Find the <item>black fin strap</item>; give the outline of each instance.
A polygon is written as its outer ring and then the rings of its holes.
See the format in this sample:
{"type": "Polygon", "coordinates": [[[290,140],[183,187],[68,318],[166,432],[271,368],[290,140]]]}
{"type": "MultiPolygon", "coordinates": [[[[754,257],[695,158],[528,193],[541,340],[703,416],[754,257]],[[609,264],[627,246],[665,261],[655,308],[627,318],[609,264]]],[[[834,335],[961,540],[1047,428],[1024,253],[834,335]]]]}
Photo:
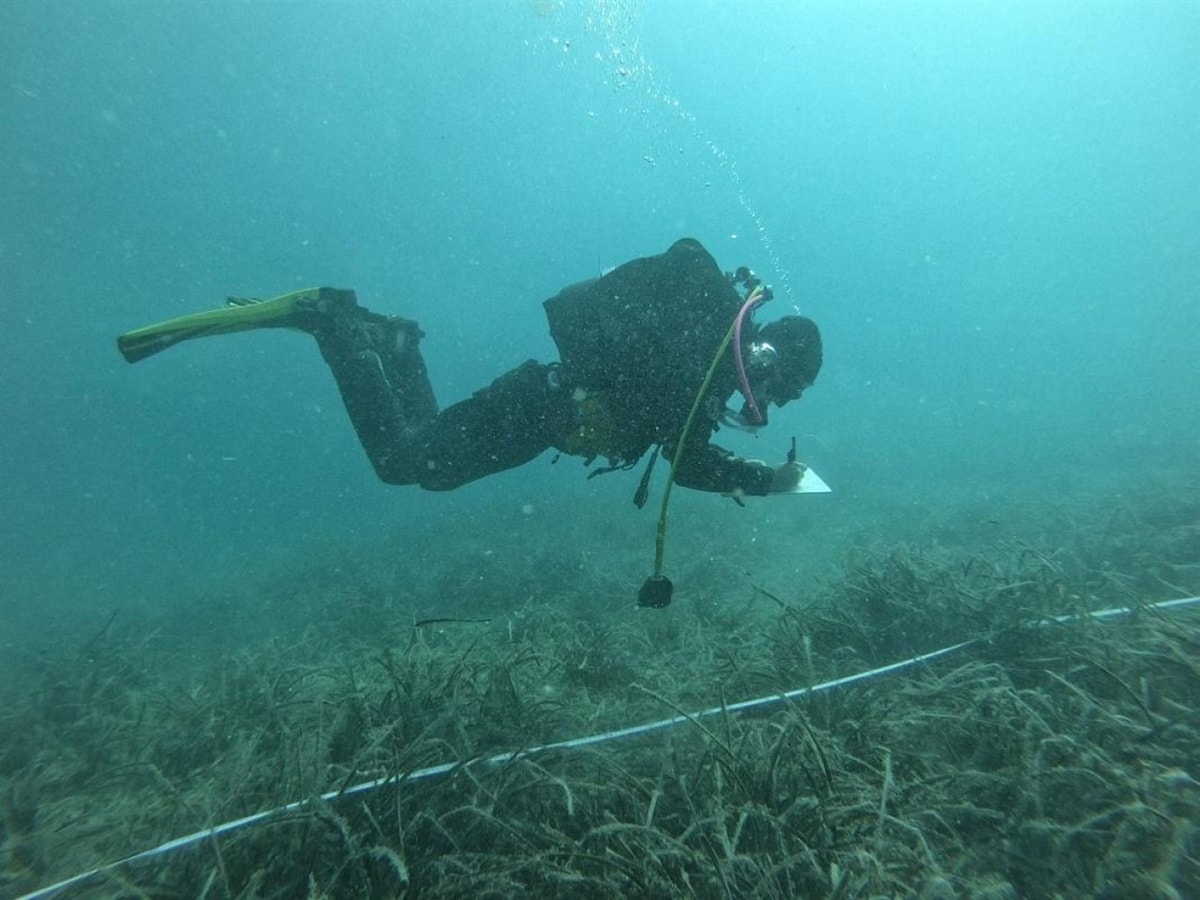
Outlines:
{"type": "Polygon", "coordinates": [[[617,471],[622,471],[627,470],[636,464],[636,460],[632,463],[623,463],[593,470],[587,475],[587,481],[598,476],[608,474],[617,471]]]}

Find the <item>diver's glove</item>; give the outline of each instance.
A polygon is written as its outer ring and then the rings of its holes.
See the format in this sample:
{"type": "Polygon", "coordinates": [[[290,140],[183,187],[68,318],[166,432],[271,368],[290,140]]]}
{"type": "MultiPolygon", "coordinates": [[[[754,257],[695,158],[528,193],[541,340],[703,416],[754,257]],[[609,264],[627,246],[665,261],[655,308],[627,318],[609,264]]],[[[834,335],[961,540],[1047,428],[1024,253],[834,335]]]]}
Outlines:
{"type": "MultiPolygon", "coordinates": [[[[802,464],[794,461],[786,462],[776,467],[772,467],[763,461],[756,459],[750,459],[745,462],[757,467],[771,471],[771,481],[767,490],[767,494],[779,494],[795,492],[808,468],[802,464]]],[[[733,500],[740,506],[745,506],[746,491],[740,487],[724,493],[723,496],[733,500]]]]}
{"type": "Polygon", "coordinates": [[[807,468],[799,462],[790,461],[774,468],[772,481],[769,492],[773,494],[794,492],[798,488],[807,468]]]}

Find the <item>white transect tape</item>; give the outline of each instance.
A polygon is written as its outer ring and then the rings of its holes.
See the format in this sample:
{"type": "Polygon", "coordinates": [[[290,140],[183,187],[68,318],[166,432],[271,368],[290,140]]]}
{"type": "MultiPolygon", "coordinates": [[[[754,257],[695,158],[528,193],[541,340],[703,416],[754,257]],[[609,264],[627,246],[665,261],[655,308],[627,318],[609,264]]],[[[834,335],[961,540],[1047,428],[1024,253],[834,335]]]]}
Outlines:
{"type": "MultiPolygon", "coordinates": [[[[388,785],[421,780],[446,774],[464,765],[503,764],[553,750],[576,749],[664,729],[720,714],[772,705],[790,699],[813,695],[892,673],[943,657],[980,642],[984,638],[976,638],[871,670],[811,686],[708,709],[694,713],[578,738],[461,762],[457,761],[424,768],[404,774],[363,782],[344,789],[321,794],[320,799],[326,801],[375,790],[388,785]]],[[[145,860],[228,833],[281,814],[302,809],[312,802],[306,798],[180,837],[150,849],[95,868],[22,896],[17,900],[38,900],[49,897],[69,887],[121,866],[145,860]]],[[[1163,601],[1142,607],[1118,608],[1049,618],[1035,624],[1063,623],[1084,618],[1105,619],[1146,610],[1166,610],[1199,604],[1200,596],[1163,601]]]]}

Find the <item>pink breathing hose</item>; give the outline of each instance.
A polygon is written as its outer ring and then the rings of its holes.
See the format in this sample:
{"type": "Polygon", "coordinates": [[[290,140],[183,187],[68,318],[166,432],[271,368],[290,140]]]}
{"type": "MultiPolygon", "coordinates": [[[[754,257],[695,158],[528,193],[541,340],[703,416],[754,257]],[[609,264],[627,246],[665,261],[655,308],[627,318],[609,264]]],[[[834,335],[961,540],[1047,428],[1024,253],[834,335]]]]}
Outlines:
{"type": "Polygon", "coordinates": [[[746,398],[750,410],[754,418],[754,424],[761,425],[764,421],[749,384],[743,360],[741,335],[743,322],[748,313],[756,306],[765,301],[767,295],[760,287],[751,292],[737,314],[734,326],[734,344],[733,349],[736,368],[742,392],[746,398]]]}

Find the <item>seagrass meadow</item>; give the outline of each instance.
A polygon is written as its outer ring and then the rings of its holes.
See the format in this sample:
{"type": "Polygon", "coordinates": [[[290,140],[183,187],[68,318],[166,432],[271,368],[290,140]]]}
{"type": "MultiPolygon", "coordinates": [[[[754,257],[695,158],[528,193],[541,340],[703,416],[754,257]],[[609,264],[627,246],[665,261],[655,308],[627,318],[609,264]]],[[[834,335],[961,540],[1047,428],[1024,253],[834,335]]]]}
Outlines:
{"type": "MultiPolygon", "coordinates": [[[[1200,614],[1187,608],[1053,622],[1046,618],[1200,592],[1200,499],[1180,472],[1135,495],[1088,493],[999,504],[968,490],[935,508],[909,499],[852,514],[827,505],[807,532],[808,563],[776,569],[725,554],[720,522],[681,524],[689,550],[675,550],[679,597],[668,611],[637,611],[631,602],[644,566],[641,544],[597,539],[606,526],[582,517],[544,529],[497,510],[493,530],[445,549],[445,535],[427,534],[440,565],[414,565],[422,549],[411,540],[332,548],[159,610],[124,608],[5,661],[0,750],[0,893],[12,897],[204,828],[299,800],[308,802],[254,824],[100,873],[63,892],[76,897],[636,897],[1174,898],[1200,895],[1200,614]],[[481,762],[486,757],[810,686],[970,639],[980,639],[957,653],[894,674],[744,712],[713,715],[591,746],[481,762]],[[327,801],[318,796],[380,777],[386,785],[327,801]],[[406,778],[426,766],[462,762],[436,778],[406,778]]],[[[795,537],[777,529],[756,541],[764,555],[795,537]]]]}

